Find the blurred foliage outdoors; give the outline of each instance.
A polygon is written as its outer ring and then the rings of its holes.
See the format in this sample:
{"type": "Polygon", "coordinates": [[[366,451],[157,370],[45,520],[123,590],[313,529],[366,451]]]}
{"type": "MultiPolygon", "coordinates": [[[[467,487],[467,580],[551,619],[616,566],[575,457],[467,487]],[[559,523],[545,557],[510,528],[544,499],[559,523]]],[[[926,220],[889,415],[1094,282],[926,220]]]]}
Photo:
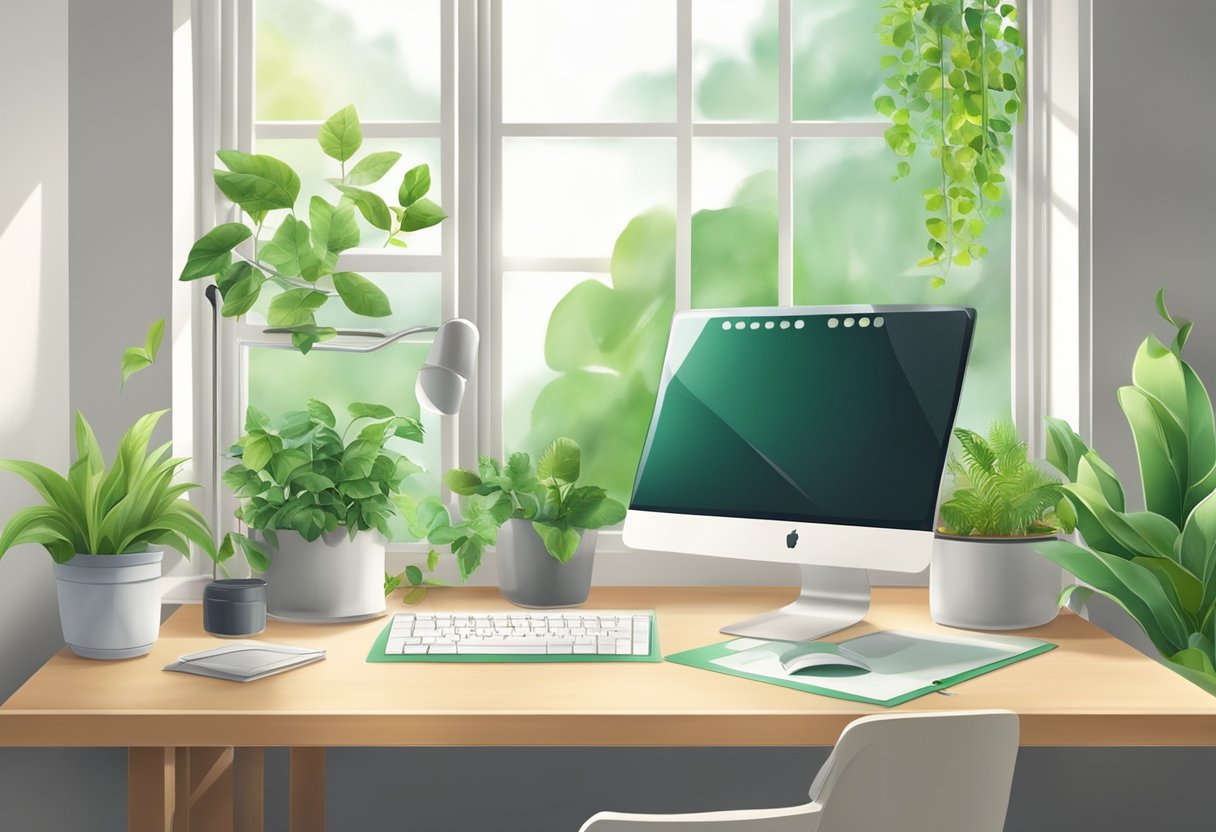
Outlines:
{"type": "MultiPolygon", "coordinates": [[[[584,478],[626,501],[653,403],[674,302],[675,220],[671,205],[649,199],[638,205],[614,242],[609,275],[530,273],[504,277],[503,421],[506,453],[521,449],[536,455],[557,435],[571,436],[583,449],[584,478]]],[[[914,160],[909,177],[892,183],[893,156],[882,139],[796,139],[794,151],[794,301],[798,304],[875,303],[967,304],[979,309],[978,329],[958,424],[983,426],[1010,413],[1010,210],[984,232],[989,254],[981,263],[955,268],[947,285],[934,290],[927,273],[915,265],[923,254],[922,193],[940,174],[933,159],[914,160]]],[[[318,118],[350,97],[367,118],[437,118],[437,106],[427,86],[404,76],[404,39],[350,23],[359,4],[309,0],[258,1],[258,112],[261,119],[318,118]],[[320,56],[294,57],[301,43],[324,43],[320,56]],[[376,84],[355,82],[374,75],[376,84]]],[[[730,176],[709,198],[695,198],[692,222],[692,303],[697,307],[777,304],[777,215],[775,152],[743,152],[755,139],[716,139],[712,154],[694,146],[694,187],[730,176]],[[740,163],[726,164],[734,141],[740,163]]],[[[872,120],[880,83],[879,0],[794,0],[794,117],[817,120],[872,120]]],[[[339,410],[347,399],[380,401],[409,414],[414,410],[410,369],[375,361],[329,362],[272,351],[253,351],[250,357],[250,401],[273,416],[317,395],[339,410]],[[389,396],[386,378],[402,377],[389,396]]],[[[720,47],[710,38],[694,47],[696,117],[708,120],[770,119],[777,88],[775,0],[750,4],[744,49],[720,47]]],[[[675,79],[653,72],[620,81],[615,96],[666,96],[675,79]]],[[[550,224],[556,255],[566,226],[579,223],[598,196],[589,192],[587,205],[557,205],[543,221],[550,224]]],[[[434,474],[438,453],[433,431],[424,451],[428,475],[412,478],[419,488],[438,489],[434,474]]],[[[696,0],[693,13],[740,7],[722,0],[696,0]]],[[[419,296],[429,308],[437,288],[430,282],[419,296]]],[[[537,44],[513,44],[511,48],[540,48],[546,33],[536,31],[537,44]]],[[[410,275],[385,275],[381,283],[409,280],[410,275]]]]}

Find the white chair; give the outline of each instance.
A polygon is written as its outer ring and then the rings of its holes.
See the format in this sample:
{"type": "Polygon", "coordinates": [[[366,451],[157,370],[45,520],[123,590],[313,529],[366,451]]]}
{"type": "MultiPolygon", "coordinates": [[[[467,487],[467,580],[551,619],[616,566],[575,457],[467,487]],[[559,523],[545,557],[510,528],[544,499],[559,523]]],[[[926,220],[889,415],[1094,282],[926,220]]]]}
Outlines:
{"type": "Polygon", "coordinates": [[[878,715],[861,718],[848,725],[810,788],[810,803],[789,808],[664,815],[601,812],[586,822],[580,832],[999,832],[1003,829],[1018,746],[1019,724],[1017,715],[1008,711],[988,711],[878,715]]]}

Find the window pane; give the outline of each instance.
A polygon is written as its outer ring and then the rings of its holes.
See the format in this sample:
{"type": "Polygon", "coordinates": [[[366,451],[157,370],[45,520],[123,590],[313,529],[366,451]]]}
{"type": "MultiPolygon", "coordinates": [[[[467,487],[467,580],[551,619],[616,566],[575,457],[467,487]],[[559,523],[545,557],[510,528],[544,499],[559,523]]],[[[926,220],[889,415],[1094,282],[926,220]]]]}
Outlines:
{"type": "MultiPolygon", "coordinates": [[[[261,139],[256,142],[256,151],[276,157],[291,166],[300,176],[301,188],[296,205],[297,216],[307,222],[309,200],[317,194],[334,205],[342,196],[326,179],[340,177],[340,164],[322,152],[314,139],[261,139]]],[[[398,190],[406,171],[419,164],[426,163],[430,166],[432,182],[429,198],[443,206],[442,179],[440,167],[440,141],[435,139],[365,139],[357,155],[346,163],[347,171],[367,155],[374,152],[394,151],[402,154],[401,158],[387,174],[377,182],[362,187],[381,195],[389,206],[398,205],[398,190]]],[[[388,247],[387,251],[408,254],[438,254],[441,250],[442,231],[440,225],[405,235],[408,249],[388,247]]],[[[361,237],[361,249],[380,249],[388,236],[385,231],[375,228],[356,211],[361,237]]],[[[276,214],[267,219],[267,230],[263,235],[265,239],[270,239],[270,224],[280,219],[276,214]]]]}
{"type": "Polygon", "coordinates": [[[693,5],[693,75],[695,90],[695,119],[715,121],[776,121],[778,114],[778,31],[777,4],[768,0],[698,0],[693,5]]]}
{"type": "Polygon", "coordinates": [[[503,0],[502,87],[503,120],[509,122],[673,121],[675,117],[675,0],[503,0]]]}
{"type": "MultiPolygon", "coordinates": [[[[365,273],[363,276],[373,281],[389,298],[393,314],[383,318],[370,318],[351,313],[339,298],[331,298],[316,316],[318,325],[354,329],[377,329],[390,332],[421,324],[435,324],[440,322],[441,308],[441,275],[433,273],[365,273]]],[[[249,322],[264,326],[270,303],[283,290],[273,283],[266,283],[259,297],[258,302],[249,313],[249,322]]],[[[323,290],[332,291],[332,282],[324,278],[317,286],[323,290]]]]}
{"type": "Polygon", "coordinates": [[[256,117],[260,120],[323,120],[347,104],[354,104],[363,120],[439,121],[440,108],[440,0],[256,0],[256,117]]]}
{"type": "Polygon", "coordinates": [[[884,50],[875,31],[882,13],[882,4],[876,0],[793,0],[793,117],[798,120],[877,120],[872,101],[882,84],[879,60],[884,50]]]}
{"type": "Polygon", "coordinates": [[[557,436],[569,436],[583,448],[583,482],[606,488],[616,498],[627,501],[654,400],[674,302],[673,222],[670,216],[651,215],[636,222],[622,237],[618,270],[612,275],[505,274],[503,290],[503,403],[504,444],[507,451],[524,450],[536,456],[557,436]]]}
{"type": "MultiPolygon", "coordinates": [[[[427,470],[406,479],[405,492],[419,498],[440,492],[440,418],[419,408],[414,393],[415,379],[429,348],[429,343],[397,344],[375,353],[354,354],[314,351],[305,356],[290,350],[252,348],[247,350],[248,400],[277,422],[286,412],[303,409],[310,397],[326,401],[338,417],[339,432],[348,425],[347,406],[354,402],[368,402],[388,405],[401,414],[421,418],[427,439],[421,444],[395,439],[390,446],[427,470]]],[[[394,541],[410,540],[402,522],[396,518],[392,525],[394,541]]]]}
{"type": "Polygon", "coordinates": [[[675,201],[675,141],[668,139],[551,139],[519,138],[503,140],[503,252],[508,256],[563,256],[610,257],[615,239],[633,216],[654,208],[673,210],[675,201]]]}
{"type": "Polygon", "coordinates": [[[1011,286],[1010,209],[1006,201],[1002,217],[990,225],[982,240],[990,248],[986,258],[966,268],[953,266],[944,287],[932,289],[929,272],[914,265],[926,252],[922,191],[941,181],[933,160],[921,155],[909,179],[892,183],[890,176],[896,161],[881,139],[814,139],[797,141],[794,150],[795,180],[794,184],[795,304],[886,303],[951,304],[974,306],[979,314],[958,423],[982,428],[994,419],[1010,416],[1010,306],[1011,286]]]}
{"type": "Polygon", "coordinates": [[[695,139],[693,145],[692,306],[700,307],[775,305],[777,301],[777,242],[776,141],[769,139],[695,139]]]}

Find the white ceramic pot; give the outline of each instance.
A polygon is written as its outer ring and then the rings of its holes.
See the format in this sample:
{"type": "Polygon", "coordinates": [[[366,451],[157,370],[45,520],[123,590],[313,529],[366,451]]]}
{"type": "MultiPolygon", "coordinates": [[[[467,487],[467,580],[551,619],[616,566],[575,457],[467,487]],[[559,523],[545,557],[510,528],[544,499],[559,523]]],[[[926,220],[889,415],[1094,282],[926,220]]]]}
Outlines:
{"type": "Polygon", "coordinates": [[[383,591],[385,568],[385,539],[375,531],[359,532],[352,541],[345,528],[339,528],[309,543],[294,531],[277,531],[279,547],[270,549],[270,565],[264,576],[267,582],[266,596],[267,612],[272,618],[306,622],[327,622],[359,620],[380,616],[387,610],[383,591]]]}
{"type": "Polygon", "coordinates": [[[552,557],[530,521],[512,517],[499,529],[495,546],[500,590],[506,599],[517,606],[532,608],[576,607],[586,601],[591,587],[597,534],[596,530],[583,530],[574,556],[565,564],[552,557]]]}
{"type": "Polygon", "coordinates": [[[930,609],[933,620],[938,624],[968,629],[993,630],[1010,630],[1034,627],[1050,622],[1058,613],[1058,598],[1063,584],[1061,568],[1036,551],[1037,547],[1054,536],[1027,538],[974,538],[939,535],[935,538],[930,570],[930,609]]]}
{"type": "Polygon", "coordinates": [[[61,625],[65,642],[79,656],[95,659],[125,659],[149,653],[159,634],[161,607],[161,565],[163,551],[120,555],[100,555],[78,554],[66,563],[54,565],[61,625]]]}

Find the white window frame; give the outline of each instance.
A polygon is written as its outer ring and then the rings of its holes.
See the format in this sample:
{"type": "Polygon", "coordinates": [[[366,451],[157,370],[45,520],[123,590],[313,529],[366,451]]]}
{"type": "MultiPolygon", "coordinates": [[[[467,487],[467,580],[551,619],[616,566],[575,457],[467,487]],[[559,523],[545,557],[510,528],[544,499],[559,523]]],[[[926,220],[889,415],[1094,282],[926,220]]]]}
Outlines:
{"type": "MultiPolygon", "coordinates": [[[[507,123],[502,118],[502,0],[441,0],[441,114],[439,123],[364,122],[365,135],[383,138],[440,138],[443,200],[453,217],[442,225],[442,254],[435,256],[359,252],[342,254],[343,268],[385,272],[441,272],[443,318],[459,315],[475,321],[482,333],[477,379],[458,417],[444,417],[441,440],[441,466],[474,464],[478,451],[502,456],[502,282],[506,271],[609,273],[610,258],[504,257],[501,236],[502,150],[504,137],[671,138],[676,142],[676,309],[688,309],[691,299],[692,144],[697,137],[756,137],[776,140],[778,192],[778,302],[794,302],[792,145],[797,138],[881,138],[885,121],[794,121],[792,110],[792,0],[778,0],[779,106],[776,122],[707,122],[693,119],[692,0],[676,0],[676,118],[673,122],[507,123]]],[[[1088,227],[1089,0],[1022,0],[1022,25],[1028,44],[1026,117],[1017,129],[1013,230],[1011,379],[1014,419],[1036,452],[1041,452],[1043,415],[1051,413],[1074,419],[1084,436],[1088,429],[1088,227]],[[1058,140],[1066,129],[1076,138],[1069,143],[1058,140]]],[[[233,217],[218,212],[210,172],[215,149],[234,146],[250,152],[255,129],[266,138],[312,138],[320,122],[258,124],[253,119],[253,0],[194,0],[195,50],[196,232],[233,217]]],[[[242,351],[265,340],[259,327],[220,319],[219,402],[207,396],[210,309],[198,290],[193,298],[196,359],[195,446],[207,448],[217,426],[226,440],[239,434],[245,379],[242,351]]],[[[390,568],[399,568],[428,549],[423,543],[390,545],[390,568]]],[[[222,530],[236,503],[220,488],[218,504],[207,508],[222,530]]],[[[599,552],[612,554],[627,552],[617,532],[601,532],[599,552]]],[[[215,466],[199,460],[199,475],[214,476],[215,466]]],[[[492,569],[481,569],[474,582],[493,581],[492,569]]]]}

